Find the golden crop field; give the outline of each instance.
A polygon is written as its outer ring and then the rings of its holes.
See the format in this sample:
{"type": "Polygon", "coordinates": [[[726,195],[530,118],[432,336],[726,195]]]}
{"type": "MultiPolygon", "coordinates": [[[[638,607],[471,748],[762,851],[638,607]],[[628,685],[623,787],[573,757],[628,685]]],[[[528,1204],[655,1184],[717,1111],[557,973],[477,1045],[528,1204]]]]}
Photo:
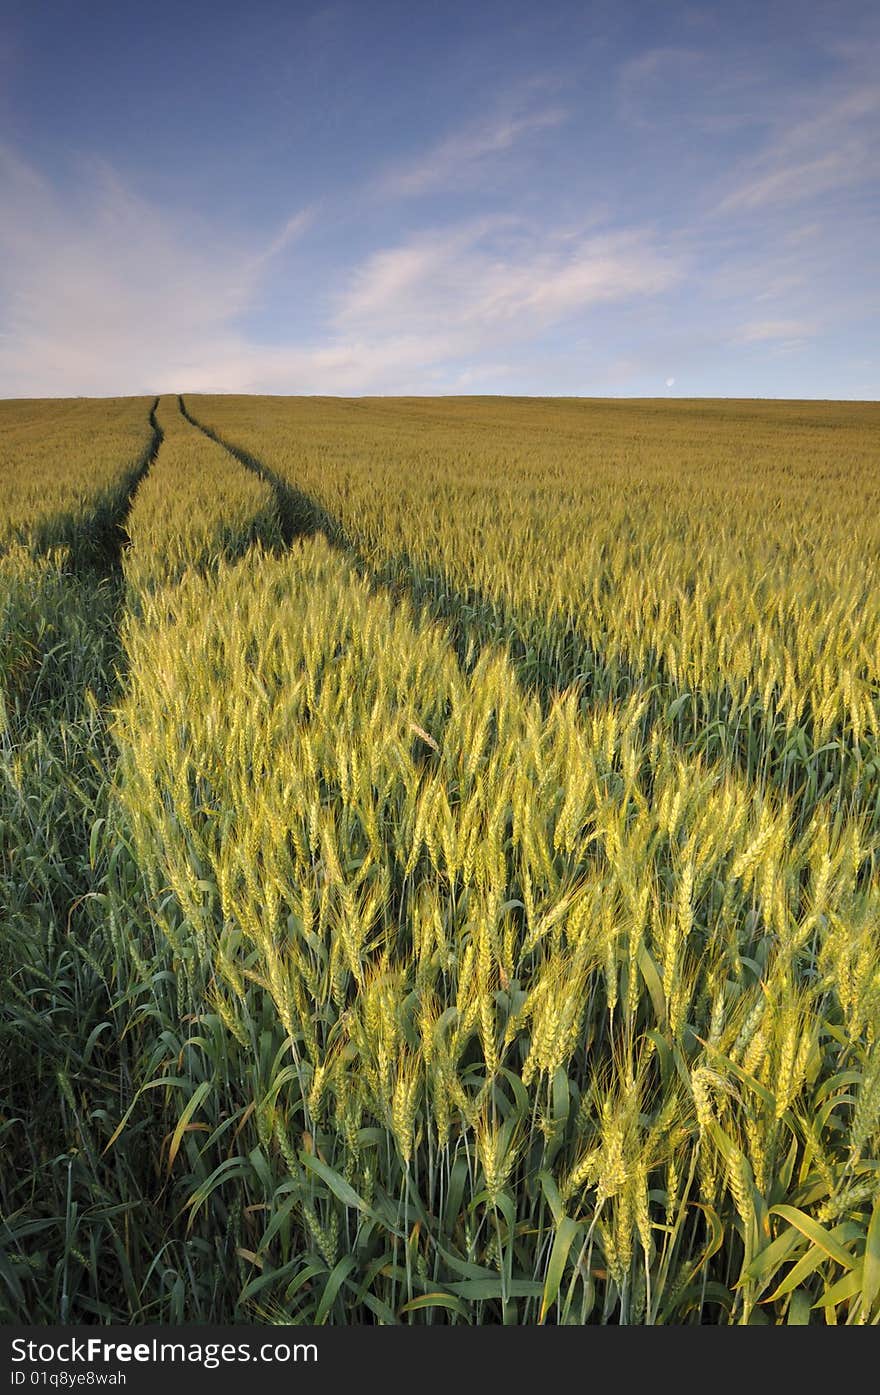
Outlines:
{"type": "Polygon", "coordinates": [[[152,399],[123,398],[102,400],[0,402],[0,554],[16,541],[44,551],[53,545],[108,547],[107,536],[132,486],[147,463],[155,440],[151,417],[152,399]]]}
{"type": "Polygon", "coordinates": [[[859,403],[185,397],[98,403],[0,404],[0,475],[0,536],[16,540],[3,559],[0,1027],[0,1311],[26,1322],[277,1322],[352,1324],[878,1324],[880,1311],[880,407],[859,403]]]}

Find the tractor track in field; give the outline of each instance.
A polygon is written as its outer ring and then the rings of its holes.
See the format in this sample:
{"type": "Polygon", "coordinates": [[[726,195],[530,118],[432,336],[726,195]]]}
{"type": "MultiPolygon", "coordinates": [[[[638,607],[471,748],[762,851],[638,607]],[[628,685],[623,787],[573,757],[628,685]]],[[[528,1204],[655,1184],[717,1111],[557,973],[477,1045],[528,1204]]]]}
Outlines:
{"type": "Polygon", "coordinates": [[[178,395],[179,408],[184,418],[196,429],[223,449],[249,471],[265,482],[273,490],[284,546],[289,547],[296,538],[323,532],[331,542],[347,551],[347,546],[341,538],[341,527],[311,497],[291,486],[252,455],[229,442],[195,418],[187,407],[182,395],[178,395]]]}
{"type": "MultiPolygon", "coordinates": [[[[17,1280],[7,1311],[22,1321],[42,1321],[58,1315],[52,1275],[63,1271],[66,1288],[72,1217],[78,1210],[88,1229],[105,1239],[98,1217],[125,1180],[124,1205],[115,1208],[142,1229],[156,1213],[153,1182],[146,1151],[121,1173],[106,1153],[104,1133],[91,1122],[101,1115],[120,1117],[137,1094],[127,1075],[131,1068],[126,957],[107,929],[108,898],[128,906],[133,882],[119,883],[122,847],[113,810],[118,751],[112,729],[113,712],[129,681],[123,626],[129,604],[124,572],[130,515],[139,489],[164,443],[156,395],[149,409],[150,434],[141,454],[73,536],[59,591],[57,616],[47,615],[47,652],[34,645],[47,686],[41,702],[15,712],[6,738],[17,757],[15,783],[0,784],[4,855],[0,860],[0,900],[7,909],[4,950],[14,946],[16,994],[10,997],[0,1053],[0,1090],[14,1129],[5,1129],[4,1148],[16,1137],[19,1151],[0,1188],[0,1249],[34,1262],[33,1234],[40,1234],[39,1300],[17,1280]]],[[[127,1294],[122,1240],[101,1247],[100,1273],[81,1308],[61,1309],[61,1321],[91,1321],[109,1311],[124,1319],[123,1299],[89,1308],[97,1292],[127,1294]]]]}
{"type": "Polygon", "coordinates": [[[156,395],[149,413],[149,420],[152,432],[151,441],[140,467],[132,480],[116,523],[116,543],[114,563],[114,570],[121,572],[122,553],[128,537],[128,521],[138,489],[154,464],[164,439],[164,434],[156,415],[160,397],[156,395]]]}
{"type": "Polygon", "coordinates": [[[120,481],[117,489],[96,500],[91,516],[81,522],[71,531],[65,530],[60,537],[56,528],[47,528],[46,537],[35,543],[35,552],[42,555],[61,544],[67,548],[69,570],[78,577],[90,581],[97,579],[116,580],[121,575],[122,555],[127,539],[127,522],[137,490],[154,463],[165,436],[156,418],[159,396],[153,399],[148,418],[151,436],[140,458],[120,481]]]}
{"type": "Polygon", "coordinates": [[[180,410],[189,423],[225,450],[242,465],[268,484],[274,490],[285,545],[289,546],[298,538],[322,532],[327,540],[374,590],[389,592],[396,602],[406,598],[427,610],[431,618],[444,625],[464,667],[472,666],[485,644],[501,641],[501,629],[496,610],[492,607],[492,620],[487,619],[491,604],[475,594],[464,596],[446,578],[422,573],[408,556],[399,556],[385,567],[378,569],[369,563],[338,519],[309,495],[291,485],[252,454],[229,441],[197,419],[179,396],[180,410]],[[466,610],[471,618],[466,624],[452,611],[466,610]],[[401,574],[408,574],[408,580],[401,582],[401,574]],[[437,599],[438,589],[443,599],[437,599]]]}

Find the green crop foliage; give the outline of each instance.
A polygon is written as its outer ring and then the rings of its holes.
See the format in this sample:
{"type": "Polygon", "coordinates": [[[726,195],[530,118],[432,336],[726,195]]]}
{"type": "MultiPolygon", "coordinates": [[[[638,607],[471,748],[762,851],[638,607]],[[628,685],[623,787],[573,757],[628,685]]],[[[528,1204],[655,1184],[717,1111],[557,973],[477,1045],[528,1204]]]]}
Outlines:
{"type": "MultiPolygon", "coordinates": [[[[73,561],[106,526],[102,489],[70,516],[67,552],[10,546],[0,566],[5,609],[0,654],[4,698],[0,958],[5,1014],[3,1145],[14,1166],[0,1174],[0,1307],[18,1320],[118,1322],[876,1324],[880,1319],[880,853],[877,408],[869,404],[454,401],[163,397],[152,415],[154,457],[132,500],[115,505],[121,564],[83,570],[73,561]]],[[[40,404],[3,406],[14,428],[39,433],[40,404]]],[[[72,404],[53,404],[45,430],[60,428],[72,404]]]]}
{"type": "Polygon", "coordinates": [[[834,796],[870,813],[880,829],[877,784],[880,594],[871,579],[880,566],[880,427],[874,404],[601,402],[461,399],[335,402],[331,399],[189,398],[195,417],[314,501],[326,529],[356,552],[373,577],[416,594],[455,629],[463,653],[476,636],[509,644],[523,682],[549,692],[579,681],[591,701],[650,691],[652,717],[673,708],[678,738],[800,798],[805,824],[817,796],[834,796]]]}

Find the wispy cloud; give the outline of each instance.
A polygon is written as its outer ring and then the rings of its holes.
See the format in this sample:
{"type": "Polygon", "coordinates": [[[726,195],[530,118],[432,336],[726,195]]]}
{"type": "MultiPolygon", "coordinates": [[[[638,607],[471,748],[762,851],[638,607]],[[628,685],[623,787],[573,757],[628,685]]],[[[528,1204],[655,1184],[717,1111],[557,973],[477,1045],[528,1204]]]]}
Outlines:
{"type": "Polygon", "coordinates": [[[880,89],[876,76],[880,63],[880,37],[868,30],[861,45],[833,44],[827,52],[817,38],[805,48],[793,43],[787,68],[772,45],[756,49],[753,34],[729,35],[723,47],[660,46],[633,56],[622,64],[617,77],[620,116],[648,142],[652,136],[671,142],[687,138],[689,158],[713,153],[717,174],[705,183],[705,211],[717,217],[766,215],[840,192],[865,186],[880,176],[880,89]],[[803,67],[803,51],[809,53],[812,71],[803,67]]]}
{"type": "Polygon", "coordinates": [[[728,181],[730,186],[717,205],[718,215],[745,213],[808,201],[846,187],[855,187],[880,178],[880,88],[874,79],[833,98],[826,92],[815,96],[805,111],[803,97],[764,148],[737,164],[728,181]]]}
{"type": "Polygon", "coordinates": [[[201,222],[165,213],[128,189],[111,168],[101,164],[83,164],[75,193],[61,193],[13,153],[0,147],[0,185],[5,216],[0,221],[0,303],[3,317],[0,344],[0,393],[7,395],[66,394],[148,391],[199,355],[209,356],[233,338],[235,322],[248,308],[270,263],[307,225],[308,213],[296,215],[267,245],[249,249],[226,243],[201,222]]]}
{"type": "Polygon", "coordinates": [[[782,319],[772,320],[751,321],[741,326],[734,342],[745,344],[784,341],[790,343],[800,343],[815,336],[819,330],[817,324],[808,320],[782,319]]]}
{"type": "Polygon", "coordinates": [[[506,218],[484,220],[419,235],[398,246],[372,255],[355,275],[338,308],[337,326],[367,332],[379,325],[392,333],[430,332],[451,337],[472,347],[501,337],[528,338],[599,303],[657,294],[673,285],[682,274],[681,260],[657,247],[645,231],[624,230],[600,236],[553,235],[506,218]]]}
{"type": "Polygon", "coordinates": [[[434,193],[467,186],[482,175],[493,161],[536,134],[559,127],[567,118],[566,110],[557,106],[546,106],[538,110],[514,112],[491,117],[453,133],[410,162],[388,172],[380,182],[382,194],[397,197],[406,197],[434,193]]]}
{"type": "Polygon", "coordinates": [[[316,215],[316,208],[308,207],[291,216],[277,234],[263,250],[257,253],[252,263],[255,268],[264,267],[298,241],[313,226],[316,215]]]}
{"type": "Polygon", "coordinates": [[[726,49],[720,62],[718,54],[693,47],[667,45],[646,50],[623,62],[616,77],[619,111],[626,123],[641,132],[658,132],[667,136],[685,130],[711,135],[739,131],[765,122],[780,110],[780,101],[773,84],[766,81],[766,70],[755,54],[726,49]]]}
{"type": "Polygon", "coordinates": [[[751,178],[746,179],[721,200],[717,210],[719,214],[754,211],[771,204],[781,205],[804,201],[829,193],[843,186],[860,183],[866,172],[865,165],[869,152],[860,142],[849,142],[847,149],[836,149],[819,158],[788,164],[779,158],[770,158],[761,163],[770,166],[762,172],[759,166],[751,178]]]}

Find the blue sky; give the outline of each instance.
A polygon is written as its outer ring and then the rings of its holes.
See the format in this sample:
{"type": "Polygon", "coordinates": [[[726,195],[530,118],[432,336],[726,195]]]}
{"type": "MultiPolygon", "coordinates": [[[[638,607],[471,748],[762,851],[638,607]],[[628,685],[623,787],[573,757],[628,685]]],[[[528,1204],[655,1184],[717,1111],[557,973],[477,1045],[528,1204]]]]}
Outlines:
{"type": "Polygon", "coordinates": [[[128,3],[4,0],[0,4],[0,396],[106,394],[180,390],[329,393],[507,393],[668,396],[880,397],[880,12],[872,0],[691,4],[418,0],[343,0],[339,3],[128,3]]]}

